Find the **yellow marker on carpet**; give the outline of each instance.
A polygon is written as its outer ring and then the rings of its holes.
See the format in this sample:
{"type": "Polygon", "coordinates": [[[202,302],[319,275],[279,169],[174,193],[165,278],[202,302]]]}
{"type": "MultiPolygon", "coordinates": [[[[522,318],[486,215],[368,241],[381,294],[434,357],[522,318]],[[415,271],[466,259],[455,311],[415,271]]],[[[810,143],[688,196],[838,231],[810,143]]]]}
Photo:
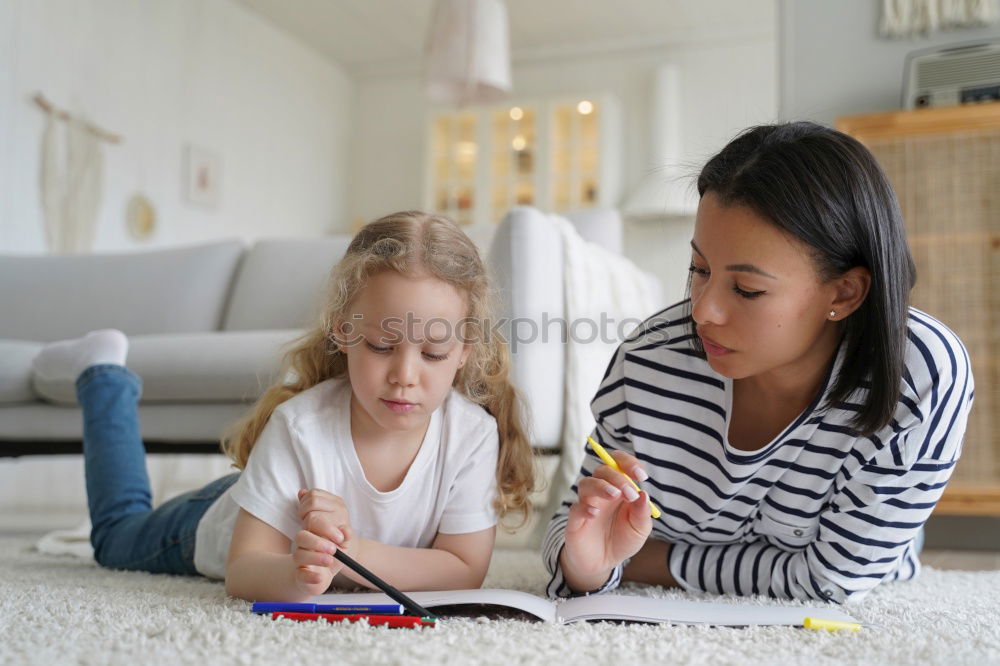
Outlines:
{"type": "MultiPolygon", "coordinates": [[[[590,437],[587,439],[592,448],[599,458],[608,466],[617,472],[622,473],[637,491],[642,491],[632,478],[625,474],[617,463],[600,444],[590,437]]],[[[660,510],[648,499],[650,509],[651,517],[655,519],[659,518],[661,514],[660,510]]]]}
{"type": "Polygon", "coordinates": [[[803,622],[803,627],[807,629],[832,631],[845,630],[853,632],[859,631],[862,625],[858,623],[822,619],[818,618],[806,617],[803,622]]]}

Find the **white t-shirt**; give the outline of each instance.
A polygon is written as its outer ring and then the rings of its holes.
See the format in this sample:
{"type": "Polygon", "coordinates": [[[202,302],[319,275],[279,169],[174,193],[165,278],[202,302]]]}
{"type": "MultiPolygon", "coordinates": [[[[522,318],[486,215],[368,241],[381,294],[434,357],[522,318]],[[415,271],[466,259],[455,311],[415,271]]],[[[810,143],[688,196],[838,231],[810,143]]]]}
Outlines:
{"type": "Polygon", "coordinates": [[[300,488],[322,489],[341,497],[349,509],[351,527],[356,535],[390,545],[406,547],[429,547],[438,533],[457,534],[475,532],[495,525],[496,470],[499,442],[495,419],[479,406],[453,390],[431,417],[423,442],[402,483],[392,491],[380,492],[367,481],[355,450],[350,427],[351,388],[347,379],[333,379],[321,383],[278,405],[261,434],[240,477],[205,513],[197,528],[193,564],[201,575],[222,579],[235,521],[240,507],[292,539],[301,528],[297,495],[300,488]]]}

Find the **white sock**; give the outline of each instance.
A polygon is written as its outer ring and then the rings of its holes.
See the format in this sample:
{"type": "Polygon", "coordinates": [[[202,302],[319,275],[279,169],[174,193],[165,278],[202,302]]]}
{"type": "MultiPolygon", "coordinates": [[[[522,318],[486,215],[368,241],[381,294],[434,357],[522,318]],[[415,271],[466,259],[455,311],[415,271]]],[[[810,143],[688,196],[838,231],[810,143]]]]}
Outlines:
{"type": "Polygon", "coordinates": [[[128,340],[124,333],[115,329],[103,329],[87,333],[83,337],[46,344],[33,361],[33,370],[35,375],[44,381],[75,380],[84,370],[93,365],[106,364],[125,365],[128,349],[128,340]]]}

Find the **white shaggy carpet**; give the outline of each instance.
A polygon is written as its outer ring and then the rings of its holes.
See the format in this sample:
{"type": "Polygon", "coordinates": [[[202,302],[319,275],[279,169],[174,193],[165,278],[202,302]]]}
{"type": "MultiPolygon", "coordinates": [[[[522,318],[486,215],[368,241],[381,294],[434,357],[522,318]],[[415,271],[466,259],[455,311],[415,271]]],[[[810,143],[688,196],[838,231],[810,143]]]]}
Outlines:
{"type": "MultiPolygon", "coordinates": [[[[925,664],[1000,664],[1000,572],[963,572],[926,569],[917,581],[886,586],[847,609],[855,618],[878,625],[855,634],[816,632],[786,627],[723,629],[703,627],[597,624],[556,625],[506,620],[457,619],[440,622],[438,628],[418,631],[271,620],[250,614],[246,602],[226,598],[222,584],[201,579],[104,570],[79,558],[41,554],[34,549],[32,537],[0,536],[0,664],[80,663],[85,664],[231,663],[260,664],[533,664],[638,666],[642,664],[925,664]]],[[[542,593],[546,577],[537,554],[526,551],[498,551],[486,585],[542,593]]],[[[681,592],[629,587],[628,593],[683,597],[681,592]]],[[[750,599],[737,603],[773,603],[750,599]]]]}

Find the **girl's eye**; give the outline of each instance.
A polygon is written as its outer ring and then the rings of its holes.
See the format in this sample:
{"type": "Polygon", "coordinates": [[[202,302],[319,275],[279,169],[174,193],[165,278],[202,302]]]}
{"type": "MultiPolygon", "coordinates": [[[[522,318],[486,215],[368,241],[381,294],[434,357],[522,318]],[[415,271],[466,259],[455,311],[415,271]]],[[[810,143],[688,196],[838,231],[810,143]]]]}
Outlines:
{"type": "Polygon", "coordinates": [[[391,347],[385,346],[378,346],[366,341],[366,346],[373,352],[382,354],[387,353],[391,351],[391,347]]]}
{"type": "Polygon", "coordinates": [[[734,284],[733,291],[741,297],[748,299],[753,299],[758,297],[767,292],[763,291],[747,291],[742,289],[737,285],[734,284]]]}
{"type": "Polygon", "coordinates": [[[442,361],[448,359],[448,354],[436,354],[425,352],[424,355],[428,360],[435,361],[442,361]]]}
{"type": "Polygon", "coordinates": [[[711,273],[706,269],[697,267],[693,262],[689,266],[688,271],[691,273],[696,274],[700,276],[706,277],[711,273]]]}

